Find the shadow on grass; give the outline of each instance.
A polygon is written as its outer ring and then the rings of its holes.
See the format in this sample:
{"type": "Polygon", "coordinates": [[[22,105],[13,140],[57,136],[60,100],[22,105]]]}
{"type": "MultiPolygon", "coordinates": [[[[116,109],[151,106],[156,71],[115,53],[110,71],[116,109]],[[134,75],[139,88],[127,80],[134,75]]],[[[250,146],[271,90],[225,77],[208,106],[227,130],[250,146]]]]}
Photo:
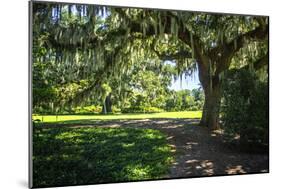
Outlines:
{"type": "Polygon", "coordinates": [[[112,116],[120,116],[125,114],[126,115],[131,115],[148,114],[155,114],[164,113],[162,112],[134,112],[130,113],[120,112],[115,113],[109,112],[105,114],[101,112],[99,113],[92,112],[82,113],[77,113],[74,112],[70,113],[59,113],[57,114],[53,113],[49,113],[43,114],[45,113],[40,114],[36,113],[32,115],[39,116],[71,116],[75,115],[79,116],[83,115],[88,116],[109,116],[107,117],[112,116]]]}
{"type": "Polygon", "coordinates": [[[77,119],[60,121],[52,122],[37,122],[36,125],[39,126],[51,127],[54,126],[88,126],[92,125],[97,126],[108,126],[112,125],[127,126],[133,126],[137,123],[138,126],[146,125],[148,124],[159,125],[163,126],[163,124],[166,125],[178,125],[184,123],[187,125],[191,125],[198,124],[199,120],[200,119],[194,118],[136,118],[134,119],[106,119],[102,120],[98,119],[77,119]]]}
{"type": "Polygon", "coordinates": [[[161,178],[167,173],[173,159],[173,155],[171,151],[171,147],[167,144],[166,136],[159,131],[150,129],[122,128],[59,128],[49,128],[35,127],[33,137],[33,163],[34,187],[44,187],[70,185],[88,184],[112,182],[119,182],[139,180],[145,180],[161,178]]]}

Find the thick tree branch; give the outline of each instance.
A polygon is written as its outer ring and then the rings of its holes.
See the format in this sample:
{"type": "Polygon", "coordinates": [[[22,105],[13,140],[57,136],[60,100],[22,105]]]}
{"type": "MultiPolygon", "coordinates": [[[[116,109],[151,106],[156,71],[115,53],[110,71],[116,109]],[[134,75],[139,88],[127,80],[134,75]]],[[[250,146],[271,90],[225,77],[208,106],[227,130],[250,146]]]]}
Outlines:
{"type": "MultiPolygon", "coordinates": [[[[265,27],[264,25],[260,25],[255,29],[248,32],[240,35],[228,43],[224,44],[222,47],[218,47],[222,49],[220,61],[218,61],[216,72],[216,74],[218,74],[225,70],[230,66],[231,60],[235,54],[237,52],[242,48],[244,47],[247,42],[247,40],[255,41],[258,40],[263,40],[267,38],[268,36],[268,25],[265,27]]],[[[211,53],[213,56],[219,51],[217,47],[216,49],[213,49],[211,53]]]]}
{"type": "MultiPolygon", "coordinates": [[[[258,70],[269,64],[269,56],[268,51],[265,55],[258,59],[253,63],[253,68],[256,70],[258,70]]],[[[249,67],[249,65],[247,65],[241,68],[239,69],[248,69],[249,67]]]]}
{"type": "MultiPolygon", "coordinates": [[[[167,34],[171,34],[175,35],[175,34],[171,32],[171,28],[172,20],[173,18],[174,20],[178,26],[178,34],[177,32],[178,39],[188,46],[193,50],[193,56],[197,61],[197,63],[201,65],[202,63],[203,70],[207,70],[208,65],[209,61],[209,58],[205,52],[201,41],[199,37],[190,31],[178,17],[171,12],[167,11],[161,15],[161,21],[166,22],[160,24],[165,25],[165,26],[163,33],[167,34]]],[[[181,58],[192,58],[192,53],[188,52],[184,52],[182,51],[175,54],[167,54],[165,55],[160,53],[156,51],[154,47],[150,48],[155,52],[160,59],[173,60],[181,58]]],[[[135,32],[142,33],[142,29],[140,23],[130,20],[130,18],[120,9],[116,9],[116,11],[124,18],[122,19],[127,19],[127,22],[130,23],[129,27],[131,27],[131,32],[135,32]]],[[[155,30],[154,26],[151,24],[146,27],[146,36],[151,36],[155,35],[155,30]]],[[[159,32],[160,28],[158,28],[159,32]]]]}
{"type": "Polygon", "coordinates": [[[266,38],[268,34],[268,27],[269,26],[265,27],[262,25],[255,29],[248,32],[240,35],[234,39],[230,42],[225,45],[225,48],[226,46],[229,53],[228,57],[235,53],[239,51],[245,44],[247,41],[248,40],[253,40],[251,41],[258,40],[262,40],[266,38]]]}
{"type": "Polygon", "coordinates": [[[269,57],[268,52],[266,55],[259,59],[254,63],[254,69],[257,70],[258,70],[264,67],[264,66],[269,64],[269,57]]]}

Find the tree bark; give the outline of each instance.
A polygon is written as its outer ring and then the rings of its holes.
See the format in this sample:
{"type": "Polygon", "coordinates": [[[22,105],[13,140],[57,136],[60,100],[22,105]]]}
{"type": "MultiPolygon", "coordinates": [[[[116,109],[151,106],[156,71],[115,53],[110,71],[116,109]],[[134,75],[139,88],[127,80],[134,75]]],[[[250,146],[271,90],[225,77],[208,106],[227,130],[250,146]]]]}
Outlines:
{"type": "Polygon", "coordinates": [[[202,115],[200,122],[200,125],[205,126],[211,129],[212,130],[216,130],[220,128],[219,123],[219,114],[221,98],[221,83],[219,78],[218,75],[212,76],[210,76],[210,72],[208,68],[205,65],[207,64],[199,63],[198,66],[199,75],[199,79],[202,85],[204,91],[205,97],[202,115]]]}
{"type": "Polygon", "coordinates": [[[211,129],[212,130],[216,130],[220,128],[219,121],[219,116],[221,100],[220,89],[220,84],[216,84],[216,86],[211,88],[213,89],[210,91],[208,91],[208,88],[204,88],[205,97],[202,115],[202,117],[200,121],[200,125],[205,126],[211,129]]]}
{"type": "Polygon", "coordinates": [[[108,97],[107,95],[104,102],[103,109],[102,110],[103,114],[111,113],[112,111],[112,104],[111,97],[111,93],[109,93],[108,97]]]}
{"type": "MultiPolygon", "coordinates": [[[[221,102],[220,87],[218,84],[217,86],[212,89],[212,92],[209,91],[208,93],[206,90],[205,94],[205,98],[203,110],[202,117],[200,121],[200,125],[205,126],[206,126],[212,130],[216,130],[220,128],[219,121],[220,103],[221,102]]],[[[205,89],[203,90],[205,91],[205,89]]]]}
{"type": "Polygon", "coordinates": [[[103,114],[107,114],[107,110],[105,100],[103,106],[102,110],[103,114]]]}

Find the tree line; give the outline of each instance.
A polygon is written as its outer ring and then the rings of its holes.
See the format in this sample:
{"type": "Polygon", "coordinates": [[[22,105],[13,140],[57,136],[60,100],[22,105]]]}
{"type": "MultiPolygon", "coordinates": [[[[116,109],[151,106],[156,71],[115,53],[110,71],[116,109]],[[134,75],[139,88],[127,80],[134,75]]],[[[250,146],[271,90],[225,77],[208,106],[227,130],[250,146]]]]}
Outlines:
{"type": "MultiPolygon", "coordinates": [[[[250,69],[251,73],[266,69],[268,62],[268,17],[259,16],[213,14],[193,12],[161,10],[129,8],[108,7],[92,5],[54,4],[34,3],[33,10],[33,70],[34,94],[40,93],[41,97],[34,97],[34,106],[41,105],[48,101],[42,101],[42,95],[46,99],[52,99],[53,95],[58,91],[62,100],[53,104],[55,110],[64,107],[74,107],[88,102],[98,97],[104,101],[103,111],[108,111],[107,103],[110,105],[110,95],[120,93],[120,99],[130,93],[126,89],[133,75],[137,75],[136,70],[146,70],[142,76],[137,76],[138,79],[144,77],[141,81],[150,79],[152,73],[173,77],[183,75],[192,75],[197,68],[204,95],[203,112],[201,124],[215,130],[220,127],[220,114],[223,97],[223,83],[230,70],[250,69]],[[176,63],[175,70],[165,72],[165,63],[168,59],[176,63]]],[[[160,87],[156,96],[160,98],[160,87]]]]}

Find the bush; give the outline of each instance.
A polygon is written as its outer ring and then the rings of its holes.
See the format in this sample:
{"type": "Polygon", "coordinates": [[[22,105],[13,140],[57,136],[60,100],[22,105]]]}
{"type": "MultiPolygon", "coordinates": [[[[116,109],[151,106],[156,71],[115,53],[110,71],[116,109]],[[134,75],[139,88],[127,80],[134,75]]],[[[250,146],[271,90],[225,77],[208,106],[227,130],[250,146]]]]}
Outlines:
{"type": "Polygon", "coordinates": [[[79,107],[73,108],[74,113],[77,114],[96,114],[101,113],[102,109],[102,107],[100,106],[90,105],[92,106],[79,107]]]}
{"type": "Polygon", "coordinates": [[[116,107],[117,106],[112,106],[112,113],[121,113],[121,109],[116,107]]]}
{"type": "Polygon", "coordinates": [[[122,109],[122,113],[153,113],[164,112],[164,110],[160,108],[154,107],[139,106],[135,106],[135,107],[124,108],[122,109]]]}
{"type": "Polygon", "coordinates": [[[164,112],[164,110],[160,108],[154,107],[145,107],[143,108],[144,112],[153,113],[164,112]]]}
{"type": "Polygon", "coordinates": [[[197,111],[201,110],[200,107],[199,107],[195,105],[190,107],[186,110],[191,111],[197,111]]]}
{"type": "Polygon", "coordinates": [[[268,142],[268,118],[268,83],[260,81],[256,73],[253,73],[247,70],[241,70],[233,72],[227,74],[227,77],[223,85],[222,114],[222,124],[224,131],[226,139],[233,142],[236,141],[245,149],[258,150],[264,149],[265,146],[267,150],[268,142]]]}

